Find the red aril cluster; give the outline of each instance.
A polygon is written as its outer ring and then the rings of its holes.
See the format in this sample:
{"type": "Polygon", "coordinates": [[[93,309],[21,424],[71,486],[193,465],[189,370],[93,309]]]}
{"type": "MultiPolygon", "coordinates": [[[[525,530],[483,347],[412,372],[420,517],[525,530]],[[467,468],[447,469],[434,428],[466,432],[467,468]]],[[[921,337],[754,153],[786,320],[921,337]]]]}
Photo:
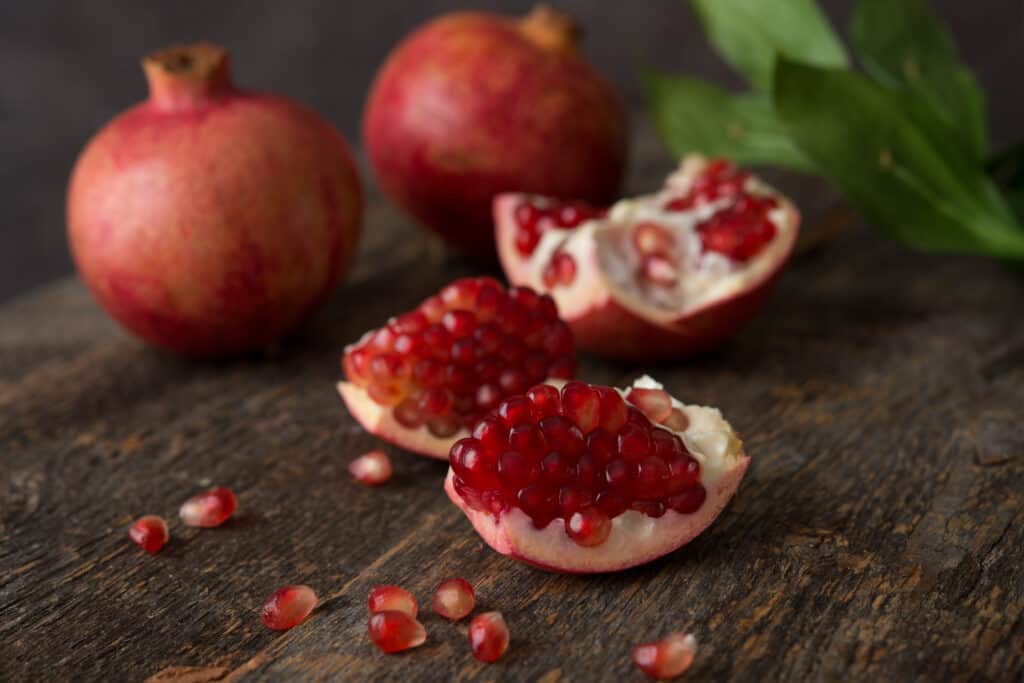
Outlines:
{"type": "Polygon", "coordinates": [[[133,523],[129,530],[129,536],[132,541],[148,553],[155,554],[160,551],[169,539],[169,533],[167,525],[163,518],[153,515],[148,515],[140,518],[133,523]]]}
{"type": "Polygon", "coordinates": [[[564,519],[569,537],[582,546],[600,545],[608,536],[611,519],[630,509],[658,518],[670,509],[683,514],[693,513],[702,506],[706,493],[701,483],[699,462],[690,454],[679,436],[653,422],[645,410],[660,422],[686,426],[686,418],[662,390],[633,390],[642,409],[628,404],[616,390],[573,381],[560,390],[548,385],[536,385],[525,394],[507,398],[496,410],[476,423],[471,437],[456,442],[450,453],[454,488],[470,507],[496,514],[511,508],[519,508],[541,529],[555,519],[564,519]]]}
{"type": "Polygon", "coordinates": [[[317,602],[317,596],[313,589],[305,585],[289,585],[281,588],[274,592],[263,605],[261,612],[261,619],[268,628],[275,630],[288,630],[304,621],[316,606],[317,602]]]}
{"type": "Polygon", "coordinates": [[[594,218],[602,218],[608,213],[606,209],[591,206],[583,202],[552,203],[547,201],[542,205],[526,199],[514,211],[517,228],[515,238],[515,244],[522,256],[530,256],[539,242],[544,231],[551,229],[573,229],[585,221],[594,218]]]}
{"type": "Polygon", "coordinates": [[[394,418],[403,428],[416,429],[424,425],[435,437],[448,437],[473,424],[479,416],[496,407],[506,396],[523,393],[529,386],[549,378],[572,378],[576,369],[574,341],[570,328],[560,319],[553,300],[524,287],[505,288],[492,278],[466,278],[452,283],[412,311],[389,321],[387,325],[369,334],[347,350],[342,364],[349,381],[365,390],[374,403],[391,409],[394,418]]]}

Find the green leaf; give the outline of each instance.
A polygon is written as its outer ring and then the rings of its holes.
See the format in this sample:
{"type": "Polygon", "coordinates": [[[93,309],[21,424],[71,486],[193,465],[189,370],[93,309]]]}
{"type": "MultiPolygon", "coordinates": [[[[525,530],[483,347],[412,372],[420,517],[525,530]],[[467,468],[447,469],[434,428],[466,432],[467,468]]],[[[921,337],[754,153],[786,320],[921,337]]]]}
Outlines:
{"type": "Polygon", "coordinates": [[[691,7],[703,26],[705,33],[722,57],[747,78],[754,88],[763,91],[770,91],[775,60],[780,53],[793,60],[820,66],[840,67],[849,64],[846,52],[815,0],[690,0],[691,7]]]}
{"type": "Polygon", "coordinates": [[[988,144],[985,97],[971,72],[959,61],[954,41],[926,0],[858,0],[852,20],[851,38],[866,71],[879,82],[892,87],[905,88],[921,96],[960,131],[960,136],[980,160],[987,154],[988,144]]]}
{"type": "Polygon", "coordinates": [[[678,156],[697,151],[709,156],[725,156],[741,163],[775,165],[801,171],[812,171],[809,160],[794,146],[777,120],[769,100],[763,96],[747,95],[734,95],[697,79],[649,72],[646,79],[651,111],[660,135],[672,152],[678,156]]]}
{"type": "Polygon", "coordinates": [[[1020,229],[991,181],[961,146],[949,144],[951,127],[931,108],[902,92],[888,89],[853,71],[820,68],[783,60],[776,67],[773,96],[777,115],[793,140],[846,197],[894,237],[914,247],[933,250],[970,252],[1024,260],[1024,232],[1020,229]]]}

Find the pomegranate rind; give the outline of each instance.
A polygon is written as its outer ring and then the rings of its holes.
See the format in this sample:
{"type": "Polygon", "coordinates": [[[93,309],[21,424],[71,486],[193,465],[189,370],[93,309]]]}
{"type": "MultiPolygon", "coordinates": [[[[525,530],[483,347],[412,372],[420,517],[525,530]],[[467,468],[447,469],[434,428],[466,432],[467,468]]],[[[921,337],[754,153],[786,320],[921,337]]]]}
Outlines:
{"type": "MultiPolygon", "coordinates": [[[[693,513],[681,514],[669,509],[662,517],[653,518],[631,509],[612,519],[612,530],[605,542],[597,546],[585,547],[570,540],[563,519],[556,519],[542,529],[537,529],[530,518],[517,507],[495,514],[470,507],[454,488],[454,472],[450,468],[445,483],[445,490],[452,502],[463,511],[483,540],[496,551],[548,571],[564,573],[587,574],[617,571],[644,564],[674,551],[690,542],[711,525],[735,494],[751,460],[742,450],[742,444],[716,409],[699,406],[687,406],[673,398],[673,405],[685,412],[691,423],[686,430],[674,432],[682,438],[693,455],[701,462],[702,473],[701,482],[708,494],[701,508],[693,513]]],[[[639,388],[662,388],[645,376],[633,384],[639,388]]]]}
{"type": "Polygon", "coordinates": [[[467,429],[463,428],[450,437],[436,437],[425,427],[411,429],[402,425],[394,418],[392,409],[378,404],[371,398],[363,388],[349,382],[342,381],[337,384],[337,389],[352,416],[369,432],[404,449],[432,458],[447,460],[450,449],[457,440],[468,435],[467,429]]]}
{"type": "MultiPolygon", "coordinates": [[[[630,295],[603,269],[598,251],[607,233],[605,219],[588,219],[572,230],[553,230],[555,234],[569,239],[564,243],[576,264],[576,275],[572,285],[549,287],[543,281],[544,265],[549,257],[539,246],[530,257],[520,254],[515,242],[517,227],[514,210],[532,195],[508,192],[497,196],[493,203],[496,245],[502,267],[512,285],[528,286],[555,299],[562,318],[571,326],[579,349],[605,357],[646,361],[690,356],[716,347],[736,335],[762,308],[792,252],[799,233],[800,213],[790,201],[765,185],[779,205],[775,211],[781,224],[769,265],[735,290],[678,311],[659,310],[630,295]]],[[[701,167],[703,159],[688,156],[681,165],[684,174],[701,167]]]]}

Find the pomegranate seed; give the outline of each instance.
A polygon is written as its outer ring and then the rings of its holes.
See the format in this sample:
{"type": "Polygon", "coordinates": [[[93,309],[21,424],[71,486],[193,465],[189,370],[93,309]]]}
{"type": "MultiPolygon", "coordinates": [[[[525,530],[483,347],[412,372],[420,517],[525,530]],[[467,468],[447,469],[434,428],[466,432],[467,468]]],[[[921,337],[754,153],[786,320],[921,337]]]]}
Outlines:
{"type": "Polygon", "coordinates": [[[433,597],[432,608],[434,612],[452,621],[458,621],[469,615],[475,607],[475,592],[470,583],[461,578],[452,578],[442,582],[438,587],[433,597]]]}
{"type": "Polygon", "coordinates": [[[662,423],[665,427],[677,432],[684,432],[689,426],[689,419],[684,412],[674,407],[671,413],[662,423]]]}
{"type": "Polygon", "coordinates": [[[600,399],[597,393],[588,385],[582,382],[569,382],[562,389],[561,398],[564,414],[577,425],[582,432],[586,434],[593,430],[600,422],[600,399]]]}
{"type": "Polygon", "coordinates": [[[608,387],[594,387],[600,401],[600,426],[608,432],[615,433],[627,422],[627,411],[625,403],[618,392],[608,387]]]}
{"type": "Polygon", "coordinates": [[[368,608],[371,613],[390,611],[400,612],[414,618],[418,615],[418,606],[414,597],[410,592],[398,586],[392,585],[378,585],[371,590],[368,599],[368,608]]]}
{"type": "Polygon", "coordinates": [[[697,511],[703,504],[706,498],[706,490],[699,484],[667,499],[667,503],[670,508],[681,514],[689,514],[697,511]]]}
{"type": "Polygon", "coordinates": [[[565,286],[571,285],[575,279],[577,269],[575,259],[567,253],[560,251],[556,251],[542,273],[542,279],[546,287],[552,288],[560,285],[565,286]]]}
{"type": "Polygon", "coordinates": [[[153,515],[148,515],[140,518],[133,523],[129,530],[128,534],[131,541],[150,554],[157,554],[169,540],[169,533],[167,525],[163,518],[153,515]]]}
{"type": "Polygon", "coordinates": [[[533,413],[539,417],[544,417],[560,413],[561,404],[560,393],[556,388],[549,385],[539,385],[532,388],[527,392],[527,396],[533,404],[533,413]]]}
{"type": "Polygon", "coordinates": [[[221,525],[229,519],[237,507],[237,501],[232,491],[224,486],[197,495],[187,500],[180,508],[179,515],[184,525],[196,527],[215,527],[221,525]]]}
{"type": "Polygon", "coordinates": [[[608,516],[602,511],[592,507],[587,507],[572,514],[566,527],[566,532],[573,541],[584,547],[595,547],[604,543],[610,534],[612,527],[612,523],[608,516]]]}
{"type": "Polygon", "coordinates": [[[721,210],[697,226],[697,231],[701,238],[704,249],[721,253],[736,261],[745,262],[758,255],[775,236],[777,231],[774,224],[765,217],[768,209],[757,203],[753,206],[746,204],[741,205],[737,202],[731,206],[721,210]]]}
{"type": "Polygon", "coordinates": [[[672,262],[661,256],[654,255],[650,255],[643,258],[641,266],[641,275],[645,279],[653,284],[663,287],[670,287],[675,286],[678,282],[678,271],[676,267],[672,262]]]}
{"type": "Polygon", "coordinates": [[[673,407],[672,400],[669,394],[663,390],[655,389],[634,388],[629,393],[627,397],[630,402],[640,408],[652,422],[661,423],[671,415],[673,407]]]}
{"type": "Polygon", "coordinates": [[[353,479],[365,485],[374,486],[385,483],[391,478],[393,471],[391,462],[387,454],[380,450],[372,450],[360,456],[348,464],[348,470],[353,479]]]}
{"type": "Polygon", "coordinates": [[[656,223],[646,221],[638,224],[635,229],[633,235],[634,246],[642,256],[664,256],[673,252],[676,246],[674,237],[668,229],[656,223]]]}
{"type": "Polygon", "coordinates": [[[269,628],[275,630],[288,630],[304,621],[317,604],[317,597],[313,589],[305,585],[290,585],[278,589],[265,602],[261,611],[261,620],[269,628]]]}
{"type": "Polygon", "coordinates": [[[468,632],[471,649],[475,658],[483,662],[491,663],[497,661],[507,650],[510,638],[509,631],[501,613],[495,611],[481,614],[477,616],[471,621],[468,632]]]}
{"type": "Polygon", "coordinates": [[[633,647],[631,656],[634,663],[646,674],[657,679],[671,679],[684,673],[691,665],[696,654],[697,644],[693,635],[674,632],[669,634],[659,641],[637,645],[633,647]]]}
{"type": "Polygon", "coordinates": [[[371,640],[379,649],[386,653],[396,653],[420,646],[426,641],[427,634],[422,624],[405,613],[397,611],[384,611],[373,614],[370,618],[368,624],[368,633],[371,640]]]}

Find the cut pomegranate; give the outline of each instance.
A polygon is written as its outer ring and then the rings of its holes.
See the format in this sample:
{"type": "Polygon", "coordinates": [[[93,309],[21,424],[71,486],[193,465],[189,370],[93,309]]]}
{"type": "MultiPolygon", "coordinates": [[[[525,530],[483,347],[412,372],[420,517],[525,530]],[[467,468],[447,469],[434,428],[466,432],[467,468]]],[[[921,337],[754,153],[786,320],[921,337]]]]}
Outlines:
{"type": "Polygon", "coordinates": [[[261,619],[266,626],[274,630],[288,630],[301,623],[305,620],[315,607],[317,603],[317,597],[313,589],[305,585],[289,585],[281,588],[274,592],[263,605],[261,612],[261,619]]]}
{"type": "Polygon", "coordinates": [[[572,330],[559,318],[553,299],[522,287],[505,288],[492,278],[466,278],[452,283],[422,303],[418,309],[391,319],[386,326],[368,333],[357,343],[347,348],[342,363],[347,380],[337,386],[351,413],[368,431],[407,449],[432,457],[445,458],[451,446],[483,414],[497,406],[506,396],[522,393],[532,385],[547,379],[571,379],[577,368],[572,330]]]}
{"type": "Polygon", "coordinates": [[[232,491],[225,487],[219,487],[192,497],[181,506],[179,513],[182,522],[188,526],[199,527],[216,527],[227,521],[237,508],[237,501],[232,491]]]}
{"type": "Polygon", "coordinates": [[[494,611],[484,613],[474,617],[469,626],[468,635],[472,652],[475,658],[483,662],[490,663],[498,661],[508,648],[510,637],[508,628],[501,613],[494,611]]]}
{"type": "Polygon", "coordinates": [[[505,194],[495,198],[494,211],[498,249],[504,271],[512,283],[552,295],[563,318],[570,324],[580,348],[604,356],[644,360],[683,356],[710,349],[734,335],[756,314],[788,258],[797,237],[799,217],[795,207],[761,180],[723,160],[708,161],[691,155],[667,181],[664,189],[654,194],[619,201],[606,212],[592,211],[574,227],[534,216],[558,216],[569,204],[531,195],[505,194]]]}
{"type": "Polygon", "coordinates": [[[531,388],[525,397],[510,397],[477,425],[472,436],[453,445],[445,491],[466,514],[482,538],[497,551],[552,571],[587,573],[619,570],[653,560],[691,541],[713,522],[737,489],[749,463],[739,439],[717,409],[683,404],[668,395],[658,383],[644,376],[625,392],[570,381],[560,391],[544,385],[531,388]]]}
{"type": "Polygon", "coordinates": [[[387,454],[380,450],[373,450],[362,455],[349,463],[348,470],[353,479],[366,485],[375,486],[385,483],[391,478],[393,471],[391,462],[387,454]]]}
{"type": "Polygon", "coordinates": [[[400,587],[392,585],[380,585],[373,588],[368,599],[368,608],[371,613],[375,613],[387,611],[399,611],[415,619],[418,613],[418,606],[414,596],[408,591],[400,587]]]}
{"type": "Polygon", "coordinates": [[[469,615],[475,607],[475,593],[471,584],[462,578],[452,578],[441,583],[436,590],[432,604],[433,611],[449,620],[458,621],[469,615]]]}
{"type": "Polygon", "coordinates": [[[696,653],[697,644],[693,635],[674,632],[669,634],[659,641],[637,645],[632,650],[632,661],[646,674],[657,679],[670,679],[680,675],[690,668],[696,653]]]}
{"type": "Polygon", "coordinates": [[[383,611],[371,615],[368,624],[368,633],[372,642],[381,650],[386,653],[396,653],[420,646],[425,642],[427,635],[425,630],[421,623],[414,618],[403,612],[397,611],[383,611]]]}
{"type": "Polygon", "coordinates": [[[138,518],[129,529],[129,538],[134,543],[150,554],[157,554],[169,540],[169,533],[167,525],[163,518],[153,515],[149,515],[138,518]]]}

